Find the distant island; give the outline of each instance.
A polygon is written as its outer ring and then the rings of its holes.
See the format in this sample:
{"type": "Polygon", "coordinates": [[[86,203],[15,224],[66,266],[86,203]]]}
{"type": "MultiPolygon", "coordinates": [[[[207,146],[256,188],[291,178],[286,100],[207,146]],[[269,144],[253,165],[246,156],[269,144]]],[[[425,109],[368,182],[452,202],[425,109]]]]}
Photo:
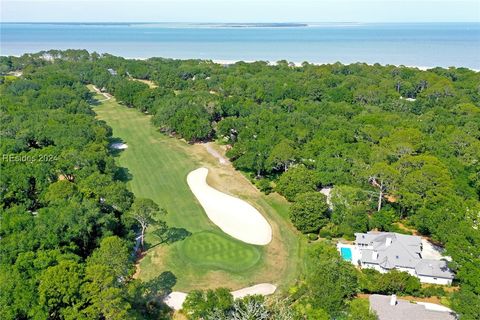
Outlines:
{"type": "Polygon", "coordinates": [[[200,24],[195,24],[195,26],[207,26],[211,27],[232,28],[280,28],[303,27],[307,27],[310,25],[306,23],[222,23],[218,24],[208,23],[198,23],[200,24]]]}
{"type": "Polygon", "coordinates": [[[2,24],[20,24],[51,25],[76,25],[99,26],[105,25],[106,26],[154,26],[197,27],[209,27],[216,28],[214,27],[225,28],[274,28],[281,27],[279,28],[292,27],[308,27],[309,23],[290,23],[286,22],[280,23],[181,23],[159,22],[6,22],[2,24]]]}

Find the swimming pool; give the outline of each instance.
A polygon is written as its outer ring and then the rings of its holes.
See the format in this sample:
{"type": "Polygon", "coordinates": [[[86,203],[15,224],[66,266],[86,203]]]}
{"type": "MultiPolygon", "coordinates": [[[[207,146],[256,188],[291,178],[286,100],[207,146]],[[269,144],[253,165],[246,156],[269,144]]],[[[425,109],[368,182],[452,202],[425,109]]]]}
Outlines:
{"type": "Polygon", "coordinates": [[[343,247],[339,250],[341,250],[341,255],[344,260],[351,261],[352,259],[352,253],[350,248],[347,248],[343,247]]]}

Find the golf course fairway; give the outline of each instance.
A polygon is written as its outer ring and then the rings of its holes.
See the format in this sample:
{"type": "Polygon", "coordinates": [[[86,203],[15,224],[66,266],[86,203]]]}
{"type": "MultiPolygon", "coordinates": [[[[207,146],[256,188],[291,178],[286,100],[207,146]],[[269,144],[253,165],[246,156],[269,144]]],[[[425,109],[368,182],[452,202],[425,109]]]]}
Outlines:
{"type": "Polygon", "coordinates": [[[234,290],[254,284],[268,282],[281,286],[293,280],[299,271],[303,245],[301,241],[288,221],[288,204],[284,199],[275,194],[267,196],[261,193],[239,172],[230,165],[221,165],[202,145],[190,145],[179,139],[166,136],[158,131],[150,122],[150,117],[134,109],[120,105],[113,96],[111,99],[99,101],[92,106],[99,120],[105,121],[107,125],[113,129],[113,142],[127,144],[128,148],[121,150],[115,150],[117,165],[122,168],[119,174],[127,181],[127,185],[136,197],[150,198],[168,212],[165,216],[159,217],[167,222],[169,226],[186,229],[192,234],[184,240],[162,245],[152,231],[156,230],[154,225],[147,230],[146,241],[148,248],[143,257],[139,262],[135,276],[143,280],[148,280],[166,271],[172,271],[178,279],[174,289],[187,292],[193,289],[223,287],[234,290]],[[244,200],[254,206],[266,218],[272,229],[272,240],[267,246],[258,246],[242,242],[226,234],[210,221],[203,209],[187,185],[187,174],[200,167],[209,168],[208,184],[221,191],[244,200]]]}

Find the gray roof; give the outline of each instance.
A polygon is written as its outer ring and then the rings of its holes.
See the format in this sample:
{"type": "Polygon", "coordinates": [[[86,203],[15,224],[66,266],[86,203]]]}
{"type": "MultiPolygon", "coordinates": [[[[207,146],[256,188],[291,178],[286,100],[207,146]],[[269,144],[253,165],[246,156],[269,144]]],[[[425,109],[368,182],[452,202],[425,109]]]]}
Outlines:
{"type": "Polygon", "coordinates": [[[396,233],[378,232],[369,232],[366,234],[360,233],[356,233],[356,243],[362,243],[373,247],[373,250],[368,249],[362,250],[361,263],[371,263],[378,264],[386,269],[391,269],[397,267],[415,268],[421,258],[421,238],[417,236],[409,236],[396,233]],[[373,259],[373,252],[377,252],[378,256],[377,259],[373,259]]]}
{"type": "Polygon", "coordinates": [[[448,268],[447,261],[441,260],[436,260],[424,259],[417,264],[415,268],[417,274],[420,275],[438,277],[442,278],[453,279],[454,275],[452,271],[448,268]]]}
{"type": "Polygon", "coordinates": [[[415,268],[419,261],[420,257],[418,254],[411,251],[400,243],[398,242],[393,242],[390,246],[386,247],[382,247],[378,249],[374,250],[362,250],[362,254],[361,261],[367,263],[371,263],[378,264],[386,269],[391,269],[396,267],[415,268]],[[373,251],[378,253],[377,259],[373,259],[373,251]]]}
{"type": "Polygon", "coordinates": [[[396,233],[384,232],[370,232],[366,233],[355,233],[356,239],[356,243],[370,246],[374,249],[361,249],[361,256],[360,261],[363,263],[377,264],[386,269],[392,269],[397,267],[401,267],[415,269],[417,274],[426,276],[439,277],[453,279],[453,274],[447,267],[445,262],[433,260],[423,260],[421,257],[422,244],[421,237],[417,236],[404,235],[396,233]]]}
{"type": "Polygon", "coordinates": [[[435,311],[426,309],[424,305],[417,304],[404,300],[398,299],[396,305],[392,306],[390,304],[390,296],[380,295],[370,295],[369,300],[371,309],[376,312],[379,320],[404,320],[408,319],[423,320],[454,320],[457,318],[454,314],[447,312],[435,311]]]}
{"type": "Polygon", "coordinates": [[[413,252],[421,252],[421,245],[422,247],[421,237],[417,236],[405,235],[397,233],[387,232],[377,232],[371,231],[366,233],[355,233],[356,238],[355,242],[358,244],[362,244],[371,245],[377,250],[384,248],[386,243],[386,238],[391,238],[393,242],[399,242],[409,250],[413,252]]]}

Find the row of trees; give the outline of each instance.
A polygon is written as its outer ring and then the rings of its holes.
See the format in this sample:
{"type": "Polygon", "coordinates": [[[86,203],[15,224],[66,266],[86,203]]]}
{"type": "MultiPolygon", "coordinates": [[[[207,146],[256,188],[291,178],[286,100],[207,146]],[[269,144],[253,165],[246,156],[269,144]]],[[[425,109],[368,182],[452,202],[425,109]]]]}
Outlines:
{"type": "MultiPolygon", "coordinates": [[[[90,95],[75,64],[70,68],[49,63],[38,57],[31,57],[22,62],[23,78],[4,77],[0,87],[2,135],[1,139],[0,210],[1,217],[0,232],[0,319],[149,319],[169,318],[170,310],[161,303],[161,298],[170,292],[176,281],[174,274],[166,272],[146,283],[132,279],[135,257],[134,246],[137,229],[140,233],[143,246],[143,233],[146,226],[161,215],[159,207],[150,200],[136,199],[126,188],[125,183],[119,180],[119,172],[108,149],[111,129],[95,119],[89,105],[90,95]]],[[[82,52],[64,52],[65,61],[81,60],[82,52]]],[[[3,65],[8,59],[2,58],[3,65]]]]}

